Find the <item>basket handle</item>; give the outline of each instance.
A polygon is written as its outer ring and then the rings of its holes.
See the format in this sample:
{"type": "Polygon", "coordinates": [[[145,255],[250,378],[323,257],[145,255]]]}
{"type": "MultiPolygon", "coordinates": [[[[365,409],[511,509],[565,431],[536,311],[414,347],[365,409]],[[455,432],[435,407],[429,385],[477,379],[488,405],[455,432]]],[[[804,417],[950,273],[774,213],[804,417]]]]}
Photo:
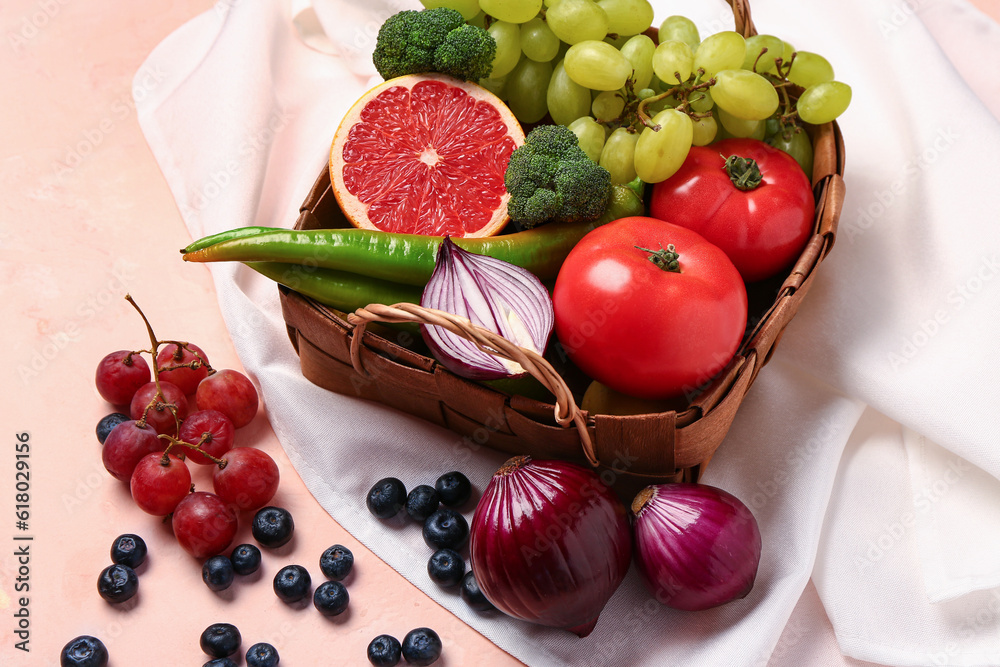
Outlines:
{"type": "Polygon", "coordinates": [[[354,326],[350,352],[353,367],[358,373],[367,376],[361,357],[361,345],[367,324],[372,322],[395,323],[413,323],[439,326],[476,344],[480,350],[517,363],[538,380],[555,396],[554,418],[559,425],[565,427],[575,424],[579,432],[583,452],[591,465],[596,467],[599,463],[583,412],[578,407],[568,386],[548,361],[534,350],[518,346],[494,332],[473,323],[466,318],[439,310],[427,308],[411,303],[398,303],[394,305],[371,304],[348,315],[348,322],[354,326]]]}
{"type": "Polygon", "coordinates": [[[733,11],[735,23],[735,31],[745,37],[749,37],[757,34],[756,28],[752,20],[750,11],[749,0],[727,0],[733,11]]]}

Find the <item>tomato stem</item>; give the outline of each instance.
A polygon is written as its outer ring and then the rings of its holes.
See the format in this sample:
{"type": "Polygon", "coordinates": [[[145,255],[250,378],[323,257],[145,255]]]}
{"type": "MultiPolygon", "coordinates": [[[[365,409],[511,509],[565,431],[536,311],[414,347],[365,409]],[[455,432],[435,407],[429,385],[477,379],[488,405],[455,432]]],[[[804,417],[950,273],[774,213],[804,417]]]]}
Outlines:
{"type": "Polygon", "coordinates": [[[744,158],[736,155],[732,155],[727,158],[724,155],[725,163],[724,167],[730,179],[737,188],[742,191],[747,191],[752,190],[759,186],[762,182],[762,176],[758,165],[752,158],[744,158]]]}
{"type": "Polygon", "coordinates": [[[647,258],[661,270],[680,273],[679,261],[679,256],[674,245],[669,243],[665,250],[661,245],[659,250],[653,250],[636,245],[635,248],[652,254],[647,258]]]}

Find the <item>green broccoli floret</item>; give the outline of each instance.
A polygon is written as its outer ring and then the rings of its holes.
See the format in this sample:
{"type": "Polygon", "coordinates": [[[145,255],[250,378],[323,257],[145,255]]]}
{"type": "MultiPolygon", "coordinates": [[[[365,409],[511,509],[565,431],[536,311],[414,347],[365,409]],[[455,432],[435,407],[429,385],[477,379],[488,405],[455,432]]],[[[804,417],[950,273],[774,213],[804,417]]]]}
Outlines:
{"type": "Polygon", "coordinates": [[[578,222],[597,220],[604,212],[611,193],[610,173],[589,158],[579,146],[577,136],[563,125],[543,125],[535,128],[527,136],[523,145],[512,152],[505,174],[505,186],[511,197],[508,203],[508,214],[520,228],[529,228],[551,221],[578,222]]]}
{"type": "Polygon", "coordinates": [[[473,82],[490,76],[496,52],[496,41],[487,31],[477,26],[465,24],[449,32],[444,41],[434,52],[434,67],[435,71],[473,82]]]}
{"type": "Polygon", "coordinates": [[[400,76],[428,72],[439,72],[467,80],[476,80],[489,76],[496,50],[496,42],[488,32],[479,27],[466,24],[460,13],[453,9],[440,7],[420,10],[404,10],[388,18],[380,27],[373,55],[373,62],[380,75],[386,80],[400,76]]]}

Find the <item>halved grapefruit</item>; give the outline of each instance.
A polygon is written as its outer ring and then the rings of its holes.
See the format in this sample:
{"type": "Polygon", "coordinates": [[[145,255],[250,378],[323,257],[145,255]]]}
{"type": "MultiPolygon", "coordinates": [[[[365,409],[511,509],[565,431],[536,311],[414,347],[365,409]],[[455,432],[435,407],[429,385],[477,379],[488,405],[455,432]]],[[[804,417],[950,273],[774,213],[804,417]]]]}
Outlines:
{"type": "Polygon", "coordinates": [[[461,237],[482,237],[495,235],[508,221],[504,174],[512,151],[524,142],[524,131],[505,103],[481,86],[442,75],[430,73],[404,76],[388,80],[365,93],[347,113],[335,134],[331,149],[330,171],[334,194],[349,221],[357,228],[394,232],[461,237]]]}

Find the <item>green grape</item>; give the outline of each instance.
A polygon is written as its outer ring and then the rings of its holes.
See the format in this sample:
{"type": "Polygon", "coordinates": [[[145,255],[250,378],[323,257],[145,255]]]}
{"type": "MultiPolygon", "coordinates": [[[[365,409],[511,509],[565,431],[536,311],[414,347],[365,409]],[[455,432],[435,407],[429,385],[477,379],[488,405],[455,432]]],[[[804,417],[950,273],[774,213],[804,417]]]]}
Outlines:
{"type": "Polygon", "coordinates": [[[632,66],[619,50],[603,41],[589,40],[571,45],[567,51],[563,61],[567,72],[572,79],[580,85],[592,90],[599,91],[617,90],[623,87],[632,72],[632,66]]]}
{"type": "Polygon", "coordinates": [[[739,34],[733,31],[723,31],[711,35],[701,42],[694,53],[694,70],[704,69],[702,80],[708,80],[721,70],[740,68],[744,61],[746,48],[744,38],[739,34]]]}
{"type": "Polygon", "coordinates": [[[483,29],[487,29],[486,22],[486,13],[480,11],[470,19],[467,20],[467,23],[483,29]]]}
{"type": "Polygon", "coordinates": [[[784,43],[779,38],[769,35],[755,35],[745,39],[745,57],[742,68],[760,73],[775,71],[775,59],[783,56],[784,43]],[[761,55],[762,49],[766,49],[766,53],[761,55]],[[757,68],[754,70],[755,63],[757,68]]]}
{"type": "Polygon", "coordinates": [[[621,54],[628,60],[632,68],[633,90],[638,90],[649,87],[653,74],[652,57],[656,47],[652,39],[645,35],[634,35],[625,42],[620,49],[621,54]]]}
{"type": "Polygon", "coordinates": [[[589,114],[591,106],[591,97],[590,90],[574,82],[565,71],[564,63],[560,60],[554,67],[547,89],[546,98],[549,113],[555,123],[562,125],[569,125],[572,121],[589,114]]]}
{"type": "Polygon", "coordinates": [[[479,4],[482,11],[498,20],[517,24],[524,23],[535,17],[542,7],[542,0],[479,0],[479,4]]]}
{"type": "Polygon", "coordinates": [[[620,116],[624,108],[625,101],[621,95],[615,91],[602,91],[593,100],[591,109],[595,118],[600,122],[608,122],[620,116]]]}
{"type": "Polygon", "coordinates": [[[490,76],[496,78],[505,76],[511,72],[521,59],[520,32],[518,25],[505,21],[496,21],[490,25],[488,32],[495,39],[497,47],[490,76]]]}
{"type": "Polygon", "coordinates": [[[728,113],[725,109],[717,106],[714,112],[720,125],[720,135],[722,135],[724,129],[727,136],[743,138],[752,138],[760,140],[764,139],[766,128],[766,123],[762,120],[748,120],[735,117],[728,113]]]}
{"type": "Polygon", "coordinates": [[[636,144],[639,138],[639,134],[621,127],[614,130],[605,142],[599,160],[599,164],[610,172],[612,183],[619,184],[630,183],[637,175],[634,159],[636,144]]]}
{"type": "Polygon", "coordinates": [[[589,158],[595,162],[599,162],[606,136],[605,128],[593,118],[589,116],[582,116],[568,124],[568,128],[577,135],[579,144],[589,158]]]}
{"type": "Polygon", "coordinates": [[[421,4],[427,9],[442,7],[450,8],[459,11],[467,22],[474,17],[480,12],[479,0],[420,0],[421,4]]]}
{"type": "Polygon", "coordinates": [[[693,139],[693,123],[688,115],[675,109],[667,109],[657,114],[653,119],[654,124],[659,126],[659,131],[647,126],[641,133],[634,149],[634,164],[637,177],[648,183],[657,183],[665,180],[674,174],[681,167],[689,152],[693,139]]]}
{"type": "Polygon", "coordinates": [[[608,32],[624,36],[638,35],[646,30],[651,26],[654,16],[653,8],[648,0],[598,0],[598,5],[605,9],[609,22],[608,32]]]}
{"type": "Polygon", "coordinates": [[[735,117],[745,120],[764,120],[775,112],[779,104],[778,93],[770,82],[760,75],[746,69],[726,69],[715,74],[716,82],[712,88],[712,98],[717,106],[735,117]]]}
{"type": "Polygon", "coordinates": [[[523,57],[514,69],[507,77],[506,90],[508,97],[507,103],[516,118],[522,123],[528,124],[540,121],[548,111],[547,92],[553,70],[552,64],[548,62],[539,63],[523,57]]]}
{"type": "Polygon", "coordinates": [[[705,146],[712,142],[716,137],[718,130],[718,124],[714,116],[709,115],[702,118],[692,119],[692,144],[696,146],[705,146]]]}
{"type": "Polygon", "coordinates": [[[661,81],[672,86],[690,79],[694,63],[694,53],[688,45],[684,42],[674,40],[659,43],[652,56],[652,69],[661,81]]]}
{"type": "Polygon", "coordinates": [[[529,21],[520,25],[520,47],[526,57],[537,62],[548,62],[553,60],[559,50],[560,41],[551,30],[545,21],[537,16],[529,21]]]}
{"type": "Polygon", "coordinates": [[[834,77],[834,71],[832,66],[823,56],[806,51],[798,51],[795,55],[791,68],[788,74],[788,79],[794,83],[804,88],[808,88],[817,84],[832,81],[834,77]]]}
{"type": "Polygon", "coordinates": [[[507,101],[506,84],[508,75],[501,77],[493,77],[485,79],[480,79],[478,83],[502,100],[507,101]]]}
{"type": "Polygon", "coordinates": [[[800,126],[788,126],[776,132],[771,138],[766,140],[768,144],[791,155],[799,164],[808,177],[812,178],[813,158],[813,147],[808,135],[800,126]]]}
{"type": "Polygon", "coordinates": [[[620,36],[616,34],[607,34],[603,40],[605,42],[611,45],[620,50],[622,47],[628,40],[631,36],[620,36]]]}
{"type": "Polygon", "coordinates": [[[683,16],[677,15],[667,17],[661,24],[658,33],[658,38],[661,43],[667,41],[681,41],[686,43],[693,51],[696,50],[701,41],[697,27],[691,20],[683,16]]]}
{"type": "Polygon", "coordinates": [[[715,105],[710,89],[706,88],[691,92],[688,99],[691,110],[700,113],[704,113],[710,111],[715,105]]]}
{"type": "Polygon", "coordinates": [[[841,115],[848,108],[853,94],[849,85],[836,81],[828,81],[811,86],[804,91],[797,101],[796,106],[799,117],[805,122],[812,124],[821,124],[832,121],[841,115]]]}
{"type": "Polygon", "coordinates": [[[544,0],[543,3],[546,8],[552,7],[558,4],[560,0],[544,0]]]}
{"type": "Polygon", "coordinates": [[[549,9],[546,14],[546,22],[554,34],[561,40],[571,45],[590,40],[603,40],[608,32],[608,17],[604,10],[594,0],[560,0],[559,4],[549,9]]]}
{"type": "Polygon", "coordinates": [[[656,91],[651,88],[642,88],[636,92],[636,95],[639,100],[643,100],[652,97],[656,95],[656,91]]]}

